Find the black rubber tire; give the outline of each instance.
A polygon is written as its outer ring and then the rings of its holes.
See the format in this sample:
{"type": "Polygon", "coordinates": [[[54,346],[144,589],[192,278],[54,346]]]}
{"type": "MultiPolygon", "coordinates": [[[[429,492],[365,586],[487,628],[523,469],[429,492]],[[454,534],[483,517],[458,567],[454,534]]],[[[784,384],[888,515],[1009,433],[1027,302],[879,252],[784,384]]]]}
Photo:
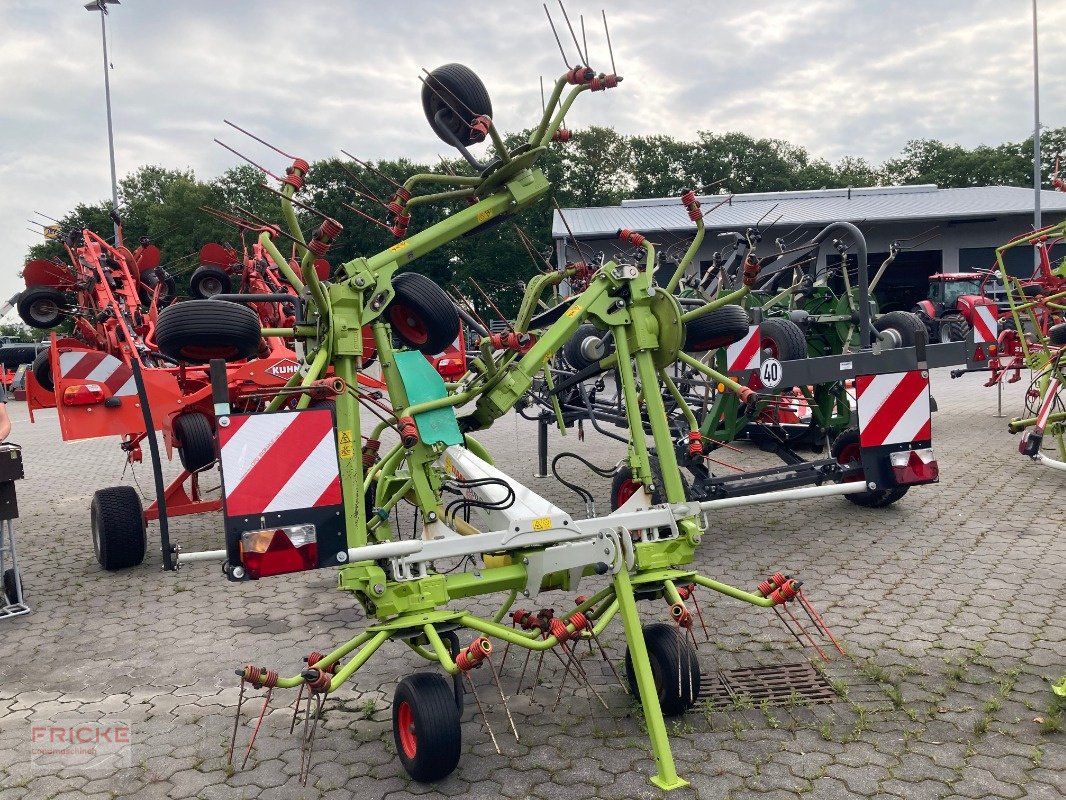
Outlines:
{"type": "Polygon", "coordinates": [[[38,353],[31,366],[30,370],[41,387],[47,391],[54,391],[54,378],[50,358],[50,349],[44,349],[38,353]]]}
{"type": "MultiPolygon", "coordinates": [[[[868,508],[883,508],[895,503],[907,493],[909,486],[897,486],[879,490],[869,490],[859,493],[845,495],[846,499],[856,505],[868,508]]],[[[831,448],[831,454],[841,465],[853,464],[860,441],[858,428],[847,428],[834,439],[831,448]]],[[[845,476],[845,482],[865,479],[860,465],[857,469],[850,469],[845,476]]]]}
{"type": "Polygon", "coordinates": [[[143,562],[147,548],[147,533],[141,500],[134,488],[130,486],[117,486],[98,490],[94,494],[90,509],[90,519],[94,550],[98,562],[103,569],[113,571],[135,566],[143,562]]]}
{"type": "Polygon", "coordinates": [[[911,313],[902,311],[892,311],[878,317],[874,322],[875,329],[880,332],[894,331],[899,339],[898,347],[902,348],[915,346],[918,332],[925,332],[925,327],[920,318],[911,313]]]}
{"type": "Polygon", "coordinates": [[[38,346],[32,343],[11,343],[0,346],[0,362],[9,369],[13,369],[25,364],[32,364],[37,357],[38,353],[38,346]]]}
{"type": "Polygon", "coordinates": [[[748,332],[749,322],[747,312],[739,305],[727,305],[685,323],[685,336],[682,349],[687,352],[701,352],[727,346],[743,338],[748,332]]]}
{"type": "Polygon", "coordinates": [[[173,423],[173,429],[179,442],[178,453],[181,466],[189,472],[199,472],[213,465],[217,460],[217,455],[213,430],[211,423],[207,416],[200,412],[190,411],[177,416],[173,423]]]}
{"type": "Polygon", "coordinates": [[[61,323],[66,315],[62,311],[68,306],[65,294],[53,288],[39,286],[28,289],[21,293],[17,302],[17,310],[20,317],[27,325],[40,329],[52,329],[61,323]]]}
{"type": "Polygon", "coordinates": [[[230,275],[223,268],[213,265],[199,266],[191,275],[189,287],[189,297],[196,299],[208,299],[218,294],[225,294],[231,291],[232,284],[230,275]]]}
{"type": "Polygon", "coordinates": [[[407,272],[393,278],[394,298],[385,309],[385,317],[390,323],[393,331],[404,344],[427,355],[435,355],[440,353],[458,337],[460,324],[459,317],[451,298],[433,280],[419,273],[407,272]]]}
{"type": "Polygon", "coordinates": [[[781,361],[788,361],[806,358],[808,354],[808,348],[805,334],[797,324],[788,319],[775,317],[771,317],[763,320],[760,324],[760,338],[762,342],[761,348],[763,357],[775,358],[781,361]]]}
{"type": "Polygon", "coordinates": [[[18,602],[18,595],[16,583],[16,571],[13,567],[5,570],[2,579],[3,592],[7,603],[13,605],[18,602]]]}
{"type": "Polygon", "coordinates": [[[1058,347],[1066,345],[1066,323],[1059,323],[1048,328],[1048,339],[1051,345],[1058,347]]]}
{"type": "Polygon", "coordinates": [[[453,772],[457,765],[461,754],[461,734],[460,717],[453,688],[442,675],[430,672],[418,672],[408,676],[399,683],[394,694],[392,717],[394,738],[397,755],[404,769],[414,780],[424,783],[439,781],[453,772]],[[401,733],[401,723],[407,723],[407,730],[401,733]]]}
{"type": "Polygon", "coordinates": [[[942,343],[959,341],[965,340],[970,330],[970,326],[967,322],[964,317],[958,314],[952,314],[943,316],[940,322],[940,340],[942,343]]]}
{"type": "MultiPolygon", "coordinates": [[[[623,464],[616,471],[612,479],[609,502],[612,511],[617,510],[637,487],[629,485],[636,483],[632,478],[633,472],[628,464],[623,464]],[[623,489],[628,489],[629,493],[623,496],[623,489]]],[[[658,458],[653,455],[650,459],[654,488],[652,495],[652,503],[657,504],[665,502],[662,489],[663,483],[662,472],[658,458]]],[[[686,499],[690,499],[690,488],[682,471],[680,476],[686,499]]]]}
{"type": "MultiPolygon", "coordinates": [[[[562,354],[567,363],[576,371],[580,371],[596,363],[583,353],[583,344],[590,338],[594,337],[602,341],[605,332],[598,330],[593,324],[581,324],[567,342],[563,345],[562,354]]],[[[613,352],[613,339],[610,346],[604,349],[603,357],[613,352]]]]}
{"type": "Polygon", "coordinates": [[[260,317],[251,308],[233,303],[213,300],[190,300],[175,304],[160,312],[155,330],[156,340],[161,353],[175,360],[196,363],[205,363],[215,358],[233,361],[249,358],[258,353],[261,337],[260,317]]]}
{"type": "MultiPolygon", "coordinates": [[[[141,277],[138,291],[140,299],[145,306],[150,305],[152,297],[158,278],[154,270],[148,270],[141,277]]],[[[157,308],[164,308],[172,304],[177,298],[177,285],[174,277],[166,275],[164,279],[164,289],[161,291],[157,308]]]]}
{"type": "MultiPolygon", "coordinates": [[[[661,709],[664,716],[670,717],[682,714],[698,702],[701,685],[701,672],[695,649],[675,624],[653,623],[643,626],[644,641],[646,645],[661,709]]],[[[634,698],[640,698],[630,652],[627,646],[625,657],[625,671],[631,694],[634,698]]]]}
{"type": "Polygon", "coordinates": [[[448,131],[465,147],[480,141],[484,137],[476,137],[470,127],[474,117],[481,115],[492,117],[492,105],[487,91],[482,81],[472,70],[462,64],[450,63],[436,68],[425,79],[422,90],[422,103],[426,118],[434,132],[447,144],[454,145],[448,131]],[[437,120],[437,113],[443,109],[441,120],[437,120]]]}

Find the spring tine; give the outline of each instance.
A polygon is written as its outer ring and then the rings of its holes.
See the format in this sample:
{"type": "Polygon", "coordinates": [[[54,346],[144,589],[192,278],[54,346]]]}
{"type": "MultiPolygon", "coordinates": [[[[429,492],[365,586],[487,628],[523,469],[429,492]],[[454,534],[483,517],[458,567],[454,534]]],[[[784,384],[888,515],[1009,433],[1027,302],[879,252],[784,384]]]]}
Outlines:
{"type": "Polygon", "coordinates": [[[590,66],[588,53],[587,38],[584,23],[583,14],[579,16],[580,22],[580,27],[582,35],[582,42],[585,54],[585,62],[587,66],[590,66]]]}
{"type": "Polygon", "coordinates": [[[590,627],[589,631],[591,638],[596,644],[605,662],[607,663],[619,684],[628,695],[629,692],[628,686],[622,680],[614,665],[611,661],[606,651],[595,632],[590,627]]]}
{"type": "Polygon", "coordinates": [[[570,65],[562,45],[556,28],[548,10],[546,2],[541,5],[544,9],[554,36],[563,59],[565,68],[569,71],[570,65]]]}
{"type": "Polygon", "coordinates": [[[223,122],[267,147],[277,153],[287,158],[294,159],[297,158],[281,150],[275,146],[228,120],[224,119],[223,122]]]}
{"type": "Polygon", "coordinates": [[[281,182],[282,179],[267,169],[216,138],[214,142],[218,144],[235,155],[266,174],[281,182]]]}
{"type": "Polygon", "coordinates": [[[361,160],[342,148],[341,150],[342,153],[350,158],[363,168],[381,178],[390,184],[395,188],[400,189],[404,187],[368,163],[361,160]]]}
{"type": "Polygon", "coordinates": [[[821,630],[832,642],[841,655],[847,655],[842,647],[833,635],[817,610],[810,604],[801,588],[798,593],[801,603],[808,612],[815,619],[815,623],[821,630]]]}
{"type": "Polygon", "coordinates": [[[294,711],[292,721],[290,727],[290,735],[293,733],[295,728],[305,687],[305,685],[301,685],[298,694],[294,707],[294,711]]]}
{"type": "Polygon", "coordinates": [[[315,695],[316,705],[315,717],[311,727],[310,733],[306,743],[306,766],[302,757],[301,764],[301,776],[302,784],[306,786],[312,761],[314,743],[317,731],[317,726],[321,717],[321,713],[324,705],[325,699],[325,695],[315,695]]]}
{"type": "Polygon", "coordinates": [[[328,215],[309,205],[286,195],[280,191],[264,184],[258,184],[258,188],[264,189],[278,196],[288,200],[295,205],[315,215],[324,220],[332,219],[328,215]]]}
{"type": "Polygon", "coordinates": [[[314,693],[309,691],[307,702],[307,712],[304,717],[303,726],[303,730],[301,738],[301,760],[299,777],[302,783],[304,782],[304,775],[305,755],[306,745],[308,738],[311,714],[310,713],[310,706],[314,693]]]}
{"type": "Polygon", "coordinates": [[[784,626],[794,637],[800,645],[802,647],[806,646],[806,644],[781,613],[778,607],[774,606],[773,609],[775,613],[784,626]]]}
{"type": "Polygon", "coordinates": [[[469,672],[464,672],[464,675],[470,688],[470,690],[475,699],[477,706],[486,726],[493,744],[498,754],[502,753],[493,732],[491,725],[485,712],[475,688],[472,678],[469,672]]]}
{"type": "MultiPolygon", "coordinates": [[[[450,110],[458,116],[462,117],[451,103],[449,97],[445,96],[436,85],[419,76],[420,81],[427,87],[443,102],[448,106],[450,110]]],[[[452,95],[451,99],[456,100],[464,109],[472,120],[478,116],[458,95],[452,95]]],[[[431,73],[423,67],[422,71],[428,77],[432,77],[431,73]]]]}
{"type": "Polygon", "coordinates": [[[499,692],[504,708],[517,742],[520,741],[516,726],[508,706],[507,698],[502,688],[502,683],[498,672],[490,657],[485,657],[493,674],[493,678],[499,692]]]}
{"type": "MultiPolygon", "coordinates": [[[[506,658],[509,650],[510,644],[509,640],[505,645],[505,649],[501,660],[502,664],[506,662],[506,658]]],[[[516,624],[512,618],[512,630],[515,630],[516,624]]]]}
{"type": "Polygon", "coordinates": [[[710,642],[709,632],[703,616],[698,602],[693,591],[689,595],[691,597],[706,638],[706,641],[710,642]]]}
{"type": "Polygon", "coordinates": [[[573,653],[568,646],[564,644],[563,647],[574,666],[580,676],[590,690],[598,699],[605,709],[609,709],[609,707],[603,698],[595,688],[592,683],[589,677],[573,653]]]}
{"type": "Polygon", "coordinates": [[[531,649],[528,649],[526,658],[525,658],[519,680],[515,690],[515,696],[521,694],[522,690],[522,684],[524,680],[524,676],[531,656],[533,652],[531,649]]]}
{"type": "Polygon", "coordinates": [[[476,281],[473,277],[468,276],[467,280],[477,291],[506,326],[509,332],[513,332],[513,328],[509,321],[492,300],[476,281]]]}
{"type": "Polygon", "coordinates": [[[566,681],[570,674],[569,666],[568,665],[566,671],[560,682],[556,701],[551,710],[554,712],[562,698],[565,686],[566,686],[566,681]]]}
{"type": "Polygon", "coordinates": [[[341,205],[349,210],[354,212],[368,221],[373,223],[387,230],[391,230],[387,224],[381,221],[353,206],[347,203],[342,202],[341,205]]]}
{"type": "Polygon", "coordinates": [[[245,767],[264,717],[272,695],[273,688],[272,687],[267,690],[264,700],[263,707],[255,725],[248,744],[241,768],[243,770],[245,767]]]}
{"type": "Polygon", "coordinates": [[[540,674],[544,659],[544,651],[540,651],[539,655],[537,668],[531,685],[530,696],[530,702],[534,702],[535,690],[538,683],[540,674]]]}
{"type": "Polygon", "coordinates": [[[238,701],[235,718],[233,733],[231,739],[231,744],[229,750],[228,763],[231,767],[236,738],[239,727],[241,706],[242,708],[244,697],[245,682],[242,676],[238,701]]]}
{"type": "Polygon", "coordinates": [[[344,164],[338,160],[338,166],[355,182],[361,187],[365,195],[384,207],[386,207],[386,204],[351,170],[344,164]]]}
{"type": "Polygon", "coordinates": [[[823,661],[829,661],[828,657],[817,643],[803,624],[792,612],[785,604],[783,608],[785,612],[795,624],[806,638],[809,643],[816,651],[823,661]]]}
{"type": "Polygon", "coordinates": [[[607,43],[611,62],[612,74],[617,74],[609,32],[609,31],[605,14],[605,10],[601,9],[607,43]]]}
{"type": "Polygon", "coordinates": [[[564,16],[564,19],[571,34],[580,58],[583,60],[585,65],[588,66],[588,62],[587,55],[582,54],[581,46],[577,39],[576,35],[569,19],[568,15],[562,2],[562,0],[557,0],[559,6],[564,16]]]}

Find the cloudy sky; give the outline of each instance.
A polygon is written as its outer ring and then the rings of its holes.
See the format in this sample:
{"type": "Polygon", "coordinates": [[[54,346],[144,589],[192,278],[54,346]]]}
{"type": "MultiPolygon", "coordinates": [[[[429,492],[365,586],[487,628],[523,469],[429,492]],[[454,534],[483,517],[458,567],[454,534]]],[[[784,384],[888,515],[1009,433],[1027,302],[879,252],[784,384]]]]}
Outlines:
{"type": "MultiPolygon", "coordinates": [[[[909,139],[932,138],[969,147],[1024,139],[1033,129],[1031,0],[791,0],[675,2],[569,0],[571,20],[584,13],[593,67],[610,71],[599,13],[606,6],[618,72],[627,78],[619,89],[582,98],[568,125],[611,125],[621,132],[694,138],[701,129],[784,139],[832,161],[851,155],[878,163],[899,153],[909,139]]],[[[539,2],[451,0],[305,0],[298,2],[235,0],[125,0],[108,15],[108,40],[117,165],[119,177],[145,163],[192,169],[206,179],[240,162],[211,141],[217,136],[278,170],[284,162],[221,124],[228,117],[288,151],[311,160],[348,150],[366,158],[435,159],[444,147],[424,122],[419,97],[419,70],[458,60],[480,73],[492,96],[496,123],[506,131],[529,126],[540,111],[539,75],[549,82],[563,70],[563,62],[539,2]]],[[[0,301],[19,290],[23,255],[36,238],[25,221],[36,210],[59,218],[77,202],[95,202],[110,196],[99,13],[84,11],[83,0],[0,0],[0,177],[4,190],[0,198],[0,301]]],[[[1066,24],[1066,1],[1040,0],[1041,120],[1046,127],[1066,126],[1066,53],[1060,43],[1066,24]]],[[[552,10],[572,64],[576,52],[555,5],[552,10]]]]}

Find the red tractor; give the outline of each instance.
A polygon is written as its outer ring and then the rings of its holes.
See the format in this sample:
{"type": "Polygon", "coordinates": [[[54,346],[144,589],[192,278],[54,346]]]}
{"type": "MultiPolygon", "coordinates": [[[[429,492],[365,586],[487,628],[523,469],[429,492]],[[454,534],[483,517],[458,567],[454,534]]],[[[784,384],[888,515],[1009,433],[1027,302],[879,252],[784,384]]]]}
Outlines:
{"type": "Polygon", "coordinates": [[[929,340],[947,342],[964,340],[972,327],[976,308],[980,306],[990,307],[996,319],[1009,312],[1003,286],[994,271],[950,273],[933,274],[929,278],[929,290],[927,299],[920,301],[912,310],[924,323],[929,334],[929,340]]]}

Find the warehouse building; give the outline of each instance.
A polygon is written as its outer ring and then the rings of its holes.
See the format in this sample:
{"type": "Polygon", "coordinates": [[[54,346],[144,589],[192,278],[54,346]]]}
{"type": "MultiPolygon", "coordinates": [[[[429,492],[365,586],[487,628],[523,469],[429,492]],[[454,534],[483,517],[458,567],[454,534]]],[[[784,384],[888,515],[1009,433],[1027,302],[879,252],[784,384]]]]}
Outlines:
{"type": "MultiPolygon", "coordinates": [[[[701,197],[708,232],[691,269],[705,269],[726,240],[721,234],[758,226],[763,236],[756,254],[763,256],[773,253],[778,238],[790,244],[808,241],[829,222],[848,221],[862,229],[867,241],[871,277],[887,256],[891,243],[898,241],[904,248],[886,271],[876,291],[882,310],[909,309],[927,293],[927,276],[940,272],[963,272],[986,269],[995,266],[995,248],[1016,236],[1032,231],[1034,194],[1030,188],[999,186],[940,189],[936,184],[712,196],[701,197]]],[[[581,243],[583,252],[614,254],[620,251],[615,234],[621,227],[640,232],[659,246],[664,266],[677,261],[694,232],[694,225],[677,198],[626,200],[621,206],[568,209],[554,214],[552,231],[560,264],[576,258],[570,234],[581,243]]],[[[1066,219],[1066,192],[1041,191],[1042,223],[1048,225],[1066,219]]],[[[1031,248],[1017,248],[1008,252],[1005,261],[1010,273],[1024,277],[1032,273],[1033,255],[1031,248]]],[[[819,270],[840,257],[830,246],[823,246],[819,259],[819,270]]],[[[1066,242],[1053,248],[1052,259],[1066,257],[1066,242]]]]}

